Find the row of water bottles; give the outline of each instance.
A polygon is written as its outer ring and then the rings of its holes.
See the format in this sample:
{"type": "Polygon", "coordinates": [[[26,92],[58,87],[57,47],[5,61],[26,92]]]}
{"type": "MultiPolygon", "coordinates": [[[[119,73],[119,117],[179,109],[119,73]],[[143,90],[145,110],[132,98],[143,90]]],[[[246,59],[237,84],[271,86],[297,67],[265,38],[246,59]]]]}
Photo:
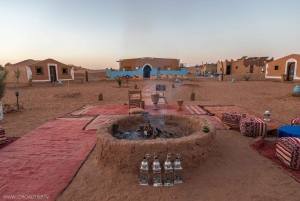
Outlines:
{"type": "MultiPolygon", "coordinates": [[[[162,169],[159,161],[158,160],[158,155],[154,153],[154,160],[152,166],[152,182],[153,186],[173,186],[173,184],[179,184],[183,183],[182,178],[182,168],[180,160],[179,161],[180,155],[178,154],[177,153],[176,158],[173,164],[171,163],[170,158],[171,154],[169,153],[166,158],[163,165],[163,176],[162,173],[162,169]]],[[[142,163],[141,164],[140,171],[139,184],[142,185],[150,185],[150,173],[149,164],[147,160],[149,158],[149,154],[146,154],[143,159],[142,163]]]]}

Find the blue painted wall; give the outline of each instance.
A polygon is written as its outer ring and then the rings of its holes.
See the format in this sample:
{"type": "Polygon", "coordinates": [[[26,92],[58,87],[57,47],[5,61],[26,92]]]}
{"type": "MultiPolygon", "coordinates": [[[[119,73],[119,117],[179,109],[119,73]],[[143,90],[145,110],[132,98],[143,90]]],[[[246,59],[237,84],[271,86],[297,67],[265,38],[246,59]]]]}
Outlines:
{"type": "MultiPolygon", "coordinates": [[[[107,68],[106,69],[106,76],[112,79],[116,78],[118,76],[126,77],[127,76],[132,77],[136,76],[143,77],[143,69],[141,68],[136,71],[112,71],[107,68]]],[[[166,70],[160,71],[160,75],[165,75],[182,76],[182,77],[186,76],[187,72],[187,68],[183,68],[182,70],[166,70]]],[[[157,76],[158,70],[154,68],[153,67],[150,73],[150,76],[157,76]]]]}

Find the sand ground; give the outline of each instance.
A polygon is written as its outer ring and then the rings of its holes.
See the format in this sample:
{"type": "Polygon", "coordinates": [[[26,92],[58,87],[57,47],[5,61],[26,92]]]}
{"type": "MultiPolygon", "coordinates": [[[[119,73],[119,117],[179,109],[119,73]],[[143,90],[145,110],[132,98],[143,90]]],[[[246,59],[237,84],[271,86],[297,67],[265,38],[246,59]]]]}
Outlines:
{"type": "MultiPolygon", "coordinates": [[[[120,174],[104,168],[100,169],[97,165],[96,156],[92,152],[70,185],[57,200],[300,200],[300,184],[269,161],[252,150],[249,145],[249,138],[242,136],[239,132],[228,130],[217,131],[217,140],[215,154],[199,168],[184,171],[184,184],[171,187],[156,188],[137,185],[138,179],[137,175],[129,174],[120,174]]],[[[68,84],[64,81],[63,86],[41,85],[36,85],[32,87],[24,87],[8,86],[5,96],[2,100],[3,103],[16,103],[16,98],[13,92],[20,91],[19,102],[25,109],[21,112],[17,112],[4,115],[4,121],[1,125],[5,127],[7,136],[22,136],[48,121],[71,112],[85,105],[93,105],[124,104],[127,99],[127,90],[126,83],[123,83],[123,87],[119,89],[116,81],[93,81],[82,84],[78,81],[68,84]],[[105,96],[103,101],[97,100],[100,92],[105,96]]],[[[170,105],[176,105],[176,100],[183,99],[185,104],[212,105],[237,105],[256,113],[263,114],[266,109],[270,110],[271,117],[288,124],[293,117],[300,116],[300,97],[291,96],[295,83],[283,83],[271,81],[238,81],[234,84],[229,81],[218,82],[216,78],[205,78],[201,77],[194,81],[185,80],[182,84],[175,84],[175,88],[170,87],[174,82],[166,81],[148,80],[129,82],[129,89],[133,89],[135,82],[140,89],[153,82],[166,84],[168,101],[170,105]],[[189,101],[192,89],[196,95],[196,101],[189,101]]]]}

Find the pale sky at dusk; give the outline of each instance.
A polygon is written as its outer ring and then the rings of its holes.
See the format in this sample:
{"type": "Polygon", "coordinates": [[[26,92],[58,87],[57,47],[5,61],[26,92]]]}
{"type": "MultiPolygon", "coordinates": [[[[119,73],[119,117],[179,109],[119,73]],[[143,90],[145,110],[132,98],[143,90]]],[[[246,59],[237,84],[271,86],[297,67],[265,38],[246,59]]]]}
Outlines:
{"type": "Polygon", "coordinates": [[[63,63],[94,69],[110,67],[117,68],[119,59],[146,57],[177,58],[188,66],[199,64],[203,62],[214,63],[220,60],[231,59],[235,60],[244,56],[270,56],[276,59],[293,53],[300,54],[300,0],[254,0],[250,1],[234,0],[213,0],[209,1],[193,0],[153,0],[149,1],[137,0],[98,0],[92,1],[66,0],[0,0],[0,26],[1,30],[0,45],[0,65],[9,62],[14,63],[28,59],[43,60],[49,58],[55,59],[63,63]]]}

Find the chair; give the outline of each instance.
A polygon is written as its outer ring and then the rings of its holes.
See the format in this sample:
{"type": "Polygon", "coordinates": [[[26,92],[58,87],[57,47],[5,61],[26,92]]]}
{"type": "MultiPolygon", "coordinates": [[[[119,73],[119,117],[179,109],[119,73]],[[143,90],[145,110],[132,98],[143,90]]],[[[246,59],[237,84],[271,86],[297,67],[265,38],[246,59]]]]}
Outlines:
{"type": "Polygon", "coordinates": [[[143,107],[142,102],[142,94],[141,90],[134,91],[128,90],[128,109],[138,107],[142,108],[143,107]]]}
{"type": "Polygon", "coordinates": [[[168,102],[167,102],[165,94],[166,90],[166,86],[164,85],[156,85],[156,93],[159,94],[159,99],[163,99],[165,105],[168,105],[168,102]]]}

